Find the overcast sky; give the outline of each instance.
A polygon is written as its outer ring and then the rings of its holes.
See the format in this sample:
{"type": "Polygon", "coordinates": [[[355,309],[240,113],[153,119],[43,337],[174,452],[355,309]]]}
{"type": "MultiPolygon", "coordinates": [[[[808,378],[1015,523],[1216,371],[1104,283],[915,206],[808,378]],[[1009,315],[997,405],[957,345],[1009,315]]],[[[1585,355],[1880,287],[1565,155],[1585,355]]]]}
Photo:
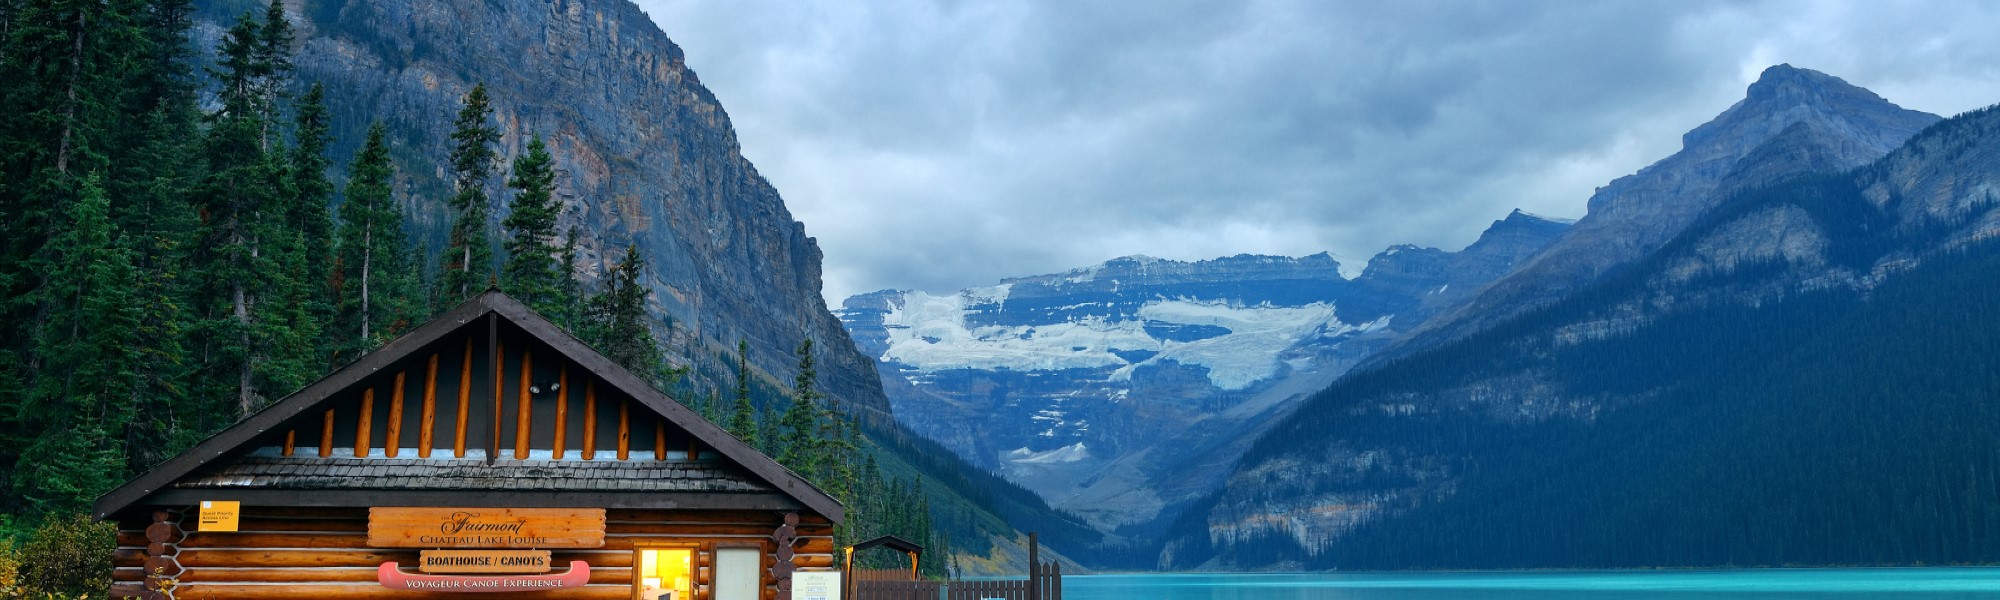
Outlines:
{"type": "Polygon", "coordinates": [[[1784,62],[1836,75],[1909,108],[1950,115],[2000,101],[2000,2],[1586,2],[1177,1],[999,0],[639,0],[730,114],[744,150],[824,249],[828,304],[856,293],[889,288],[947,292],[1012,276],[1057,272],[1135,253],[1187,261],[1241,253],[1300,255],[1329,251],[1352,273],[1384,247],[1402,242],[1458,250],[1511,209],[1580,218],[1592,189],[1677,151],[1681,134],[1727,109],[1766,66],[1784,62]]]}

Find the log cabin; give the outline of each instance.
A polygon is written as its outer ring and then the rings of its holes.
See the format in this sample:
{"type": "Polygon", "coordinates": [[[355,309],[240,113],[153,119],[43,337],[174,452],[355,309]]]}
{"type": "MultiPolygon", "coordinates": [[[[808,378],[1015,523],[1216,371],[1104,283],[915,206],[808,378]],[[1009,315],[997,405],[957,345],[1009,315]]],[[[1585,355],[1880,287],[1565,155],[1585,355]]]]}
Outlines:
{"type": "Polygon", "coordinates": [[[97,499],[93,516],[119,525],[112,597],[158,599],[589,598],[611,600],[774,600],[788,597],[793,570],[834,568],[833,530],[844,510],[835,499],[498,291],[488,291],[241,421],[97,499]]]}

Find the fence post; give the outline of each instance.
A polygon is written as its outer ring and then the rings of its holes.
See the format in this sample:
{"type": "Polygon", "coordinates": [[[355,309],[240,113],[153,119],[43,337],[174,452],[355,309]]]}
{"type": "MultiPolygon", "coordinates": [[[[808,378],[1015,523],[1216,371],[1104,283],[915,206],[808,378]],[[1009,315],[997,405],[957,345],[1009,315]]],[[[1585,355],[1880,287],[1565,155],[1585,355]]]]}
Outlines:
{"type": "Polygon", "coordinates": [[[1037,588],[1040,577],[1040,569],[1038,539],[1038,533],[1031,531],[1028,535],[1028,566],[1029,570],[1028,577],[1029,583],[1027,600],[1042,600],[1037,588]]]}

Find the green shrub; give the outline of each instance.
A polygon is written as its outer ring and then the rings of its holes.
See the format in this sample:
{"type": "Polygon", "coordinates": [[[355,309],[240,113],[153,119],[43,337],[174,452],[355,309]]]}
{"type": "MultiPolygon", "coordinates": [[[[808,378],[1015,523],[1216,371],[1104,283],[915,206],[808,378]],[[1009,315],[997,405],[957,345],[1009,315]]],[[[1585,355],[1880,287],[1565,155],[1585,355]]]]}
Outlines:
{"type": "Polygon", "coordinates": [[[49,516],[35,531],[31,540],[22,546],[17,553],[18,588],[23,598],[74,597],[87,595],[102,597],[107,593],[112,582],[112,554],[116,544],[116,527],[108,523],[94,523],[87,516],[79,514],[70,516],[49,516]]]}

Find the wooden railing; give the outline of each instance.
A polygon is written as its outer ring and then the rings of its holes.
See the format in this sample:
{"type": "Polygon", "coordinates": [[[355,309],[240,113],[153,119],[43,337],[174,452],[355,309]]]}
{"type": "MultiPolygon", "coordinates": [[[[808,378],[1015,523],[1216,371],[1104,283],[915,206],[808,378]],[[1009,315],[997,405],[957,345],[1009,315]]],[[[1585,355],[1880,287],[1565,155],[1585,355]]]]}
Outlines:
{"type": "Polygon", "coordinates": [[[1031,532],[1029,536],[1029,572],[1026,579],[956,580],[948,581],[913,580],[911,571],[895,569],[856,569],[850,575],[855,600],[1062,600],[1062,576],[1060,563],[1054,561],[1044,562],[1040,560],[1037,536],[1031,532]]]}

